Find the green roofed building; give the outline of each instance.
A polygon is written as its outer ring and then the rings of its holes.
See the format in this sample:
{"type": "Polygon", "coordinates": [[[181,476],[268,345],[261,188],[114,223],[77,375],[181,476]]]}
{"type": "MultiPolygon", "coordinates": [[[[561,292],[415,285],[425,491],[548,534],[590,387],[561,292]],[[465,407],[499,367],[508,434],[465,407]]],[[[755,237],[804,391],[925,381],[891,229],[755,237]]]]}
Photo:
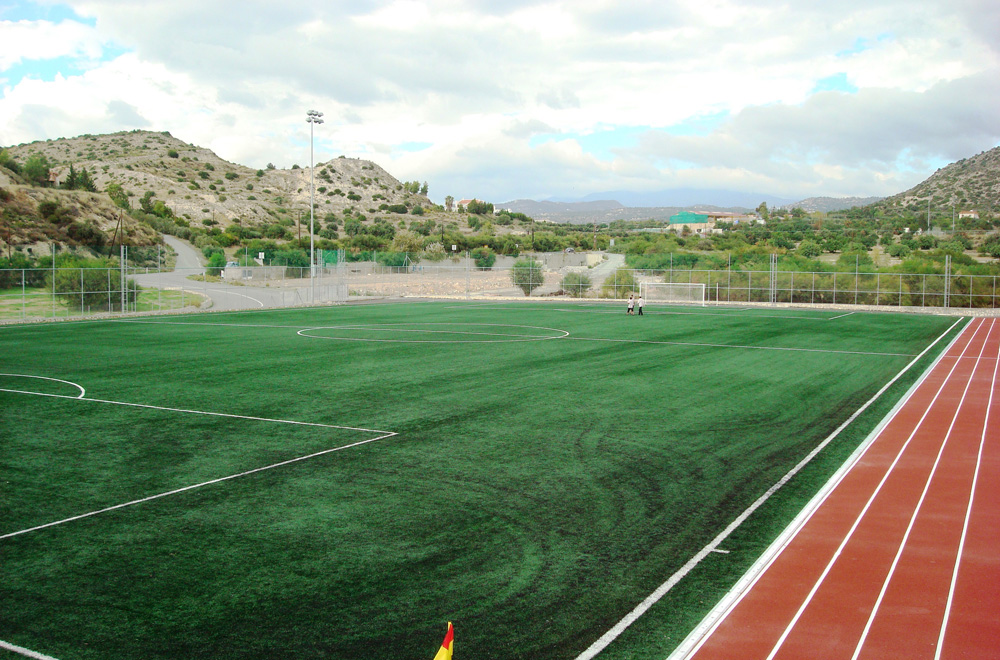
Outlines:
{"type": "Polygon", "coordinates": [[[688,228],[690,231],[702,234],[710,232],[714,229],[715,219],[706,214],[701,214],[688,211],[682,211],[677,214],[670,217],[669,221],[671,229],[680,230],[684,227],[688,228]]]}
{"type": "Polygon", "coordinates": [[[671,225],[684,225],[707,224],[709,221],[709,216],[706,214],[700,214],[688,211],[681,211],[681,212],[670,217],[669,221],[671,225]]]}

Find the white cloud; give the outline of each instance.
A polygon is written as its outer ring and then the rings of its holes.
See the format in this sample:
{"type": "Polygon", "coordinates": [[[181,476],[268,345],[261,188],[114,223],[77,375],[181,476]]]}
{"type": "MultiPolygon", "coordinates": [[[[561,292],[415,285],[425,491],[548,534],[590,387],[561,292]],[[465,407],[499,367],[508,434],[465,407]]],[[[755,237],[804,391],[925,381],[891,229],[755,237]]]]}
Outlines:
{"type": "Polygon", "coordinates": [[[58,23],[47,21],[0,21],[0,67],[1,71],[26,61],[37,61],[69,56],[88,59],[100,58],[102,51],[101,39],[95,29],[75,21],[62,21],[58,23]]]}
{"type": "MultiPolygon", "coordinates": [[[[991,0],[851,0],[789,4],[775,0],[516,1],[499,4],[483,0],[354,0],[292,5],[254,0],[234,6],[220,0],[151,0],[141,3],[85,0],[66,3],[96,24],[34,22],[19,27],[21,44],[33,34],[56,49],[45,53],[93,60],[109,42],[130,53],[49,82],[10,79],[0,98],[0,144],[146,126],[216,150],[222,157],[249,165],[305,163],[308,158],[307,108],[327,113],[316,135],[318,161],[341,154],[371,157],[401,179],[429,181],[432,195],[476,196],[502,201],[515,197],[584,194],[598,190],[736,186],[780,194],[891,194],[927,176],[941,158],[957,159],[996,145],[1000,133],[995,116],[1000,65],[1000,11],[991,0]],[[649,135],[598,151],[572,138],[600,131],[635,136],[634,127],[650,127],[649,135]],[[815,92],[818,82],[836,76],[858,89],[858,93],[815,92]],[[704,117],[717,117],[707,132],[702,125],[704,117]]],[[[0,70],[24,62],[2,50],[0,70]]],[[[11,52],[39,52],[22,46],[11,52]]]]}

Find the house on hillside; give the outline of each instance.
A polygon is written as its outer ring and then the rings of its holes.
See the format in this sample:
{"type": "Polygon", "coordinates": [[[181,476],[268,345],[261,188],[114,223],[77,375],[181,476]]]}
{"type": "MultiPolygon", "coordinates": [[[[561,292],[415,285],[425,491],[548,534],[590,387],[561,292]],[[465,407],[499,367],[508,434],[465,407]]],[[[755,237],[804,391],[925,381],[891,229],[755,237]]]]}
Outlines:
{"type": "Polygon", "coordinates": [[[967,210],[965,211],[960,211],[958,215],[959,219],[963,219],[967,218],[970,219],[979,220],[980,218],[978,212],[974,210],[967,210]]]}

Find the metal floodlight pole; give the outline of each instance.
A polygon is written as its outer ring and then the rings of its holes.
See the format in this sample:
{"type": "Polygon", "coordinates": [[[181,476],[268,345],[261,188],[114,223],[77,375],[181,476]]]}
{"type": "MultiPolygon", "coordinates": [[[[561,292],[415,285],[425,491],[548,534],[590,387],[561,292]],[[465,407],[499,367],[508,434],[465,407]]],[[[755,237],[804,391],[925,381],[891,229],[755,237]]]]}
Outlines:
{"type": "Polygon", "coordinates": [[[313,145],[314,131],[314,125],[323,123],[323,113],[310,109],[307,113],[307,121],[310,125],[310,180],[311,184],[310,199],[310,292],[313,303],[315,300],[315,285],[314,281],[315,275],[314,221],[314,194],[315,190],[314,181],[314,149],[313,145]]]}

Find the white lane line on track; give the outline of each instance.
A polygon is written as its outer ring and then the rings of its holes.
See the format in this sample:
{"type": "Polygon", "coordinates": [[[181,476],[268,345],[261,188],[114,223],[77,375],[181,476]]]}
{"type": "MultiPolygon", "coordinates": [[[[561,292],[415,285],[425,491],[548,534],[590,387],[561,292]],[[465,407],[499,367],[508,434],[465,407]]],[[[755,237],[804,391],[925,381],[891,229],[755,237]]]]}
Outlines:
{"type": "MultiPolygon", "coordinates": [[[[959,319],[918,355],[795,466],[746,509],[708,544],[697,553],[665,582],[583,652],[574,660],[589,660],[595,657],[652,607],[691,571],[695,568],[776,492],[808,464],[847,427],[882,396],[885,392],[964,319],[959,319]]],[[[775,548],[787,543],[787,539],[796,532],[796,519],[771,547],[775,548]]],[[[670,657],[688,657],[689,653],[681,650],[691,641],[686,639],[670,657]]],[[[842,477],[847,467],[835,474],[831,482],[842,477]]],[[[713,623],[712,630],[717,627],[724,615],[713,623]]],[[[826,498],[824,493],[822,497],[814,498],[819,501],[826,498]]],[[[774,560],[773,556],[768,559],[767,566],[774,560]]],[[[757,578],[766,567],[757,573],[757,578]]],[[[831,491],[833,486],[828,483],[828,487],[831,491]]]]}
{"type": "MultiPolygon", "coordinates": [[[[942,441],[930,471],[925,481],[925,485],[912,514],[871,612],[857,644],[851,660],[857,660],[880,608],[908,541],[914,527],[939,466],[946,447],[951,438],[955,426],[966,400],[980,363],[978,359],[966,384],[952,419],[942,441]]],[[[993,323],[987,331],[987,336],[980,351],[980,358],[985,351],[993,323]]]]}
{"type": "Polygon", "coordinates": [[[960,541],[956,554],[954,568],[941,624],[938,641],[935,652],[935,660],[940,660],[945,641],[945,637],[952,606],[962,558],[969,527],[982,460],[992,407],[1000,366],[1000,355],[995,360],[990,392],[984,417],[983,426],[969,498],[960,541]]]}
{"type": "MultiPolygon", "coordinates": [[[[778,652],[824,582],[829,573],[850,541],[887,481],[923,424],[960,362],[956,360],[912,431],[883,476],[830,560],[780,637],[767,657],[767,660],[772,660],[778,652]]],[[[970,341],[963,350],[963,355],[981,328],[981,324],[975,331],[970,341]]]]}

